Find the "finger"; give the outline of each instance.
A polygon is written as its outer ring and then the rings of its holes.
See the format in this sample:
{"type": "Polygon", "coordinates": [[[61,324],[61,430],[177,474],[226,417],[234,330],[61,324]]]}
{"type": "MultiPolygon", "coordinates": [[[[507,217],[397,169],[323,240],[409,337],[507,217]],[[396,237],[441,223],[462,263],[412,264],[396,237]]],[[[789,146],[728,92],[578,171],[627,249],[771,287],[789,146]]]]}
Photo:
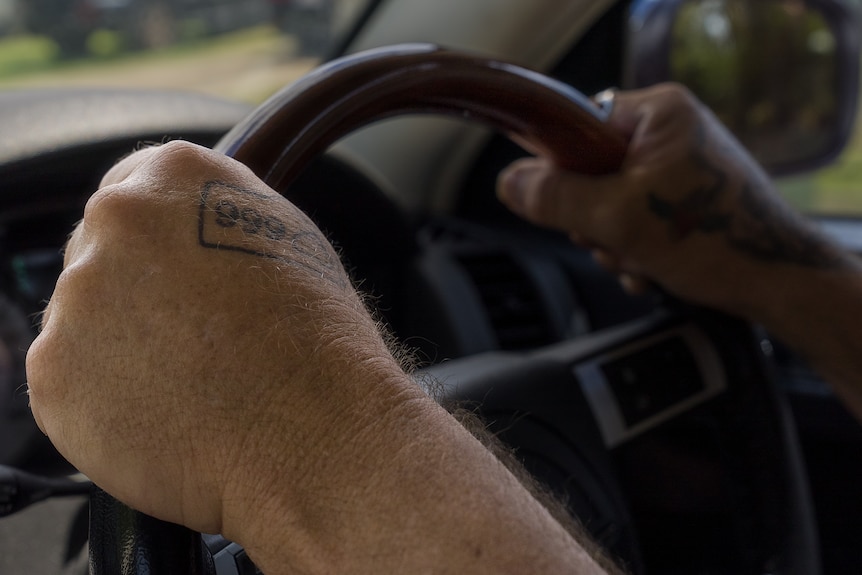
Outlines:
{"type": "Polygon", "coordinates": [[[622,91],[624,92],[613,92],[613,105],[607,121],[610,126],[629,138],[634,134],[644,112],[643,107],[643,91],[622,91]]]}
{"type": "Polygon", "coordinates": [[[596,177],[579,175],[556,168],[548,159],[531,158],[517,161],[503,171],[498,179],[497,193],[500,200],[513,212],[531,222],[570,233],[574,232],[601,245],[608,245],[608,228],[602,224],[602,219],[596,211],[600,206],[610,209],[620,191],[627,189],[620,175],[613,175],[596,177]]]}
{"type": "Polygon", "coordinates": [[[666,147],[674,142],[681,145],[688,145],[685,139],[680,136],[691,132],[691,126],[696,123],[695,118],[703,112],[702,107],[689,90],[678,84],[666,83],[639,90],[620,92],[615,94],[613,107],[607,123],[626,137],[630,143],[623,166],[647,162],[650,154],[661,153],[666,147]]]}

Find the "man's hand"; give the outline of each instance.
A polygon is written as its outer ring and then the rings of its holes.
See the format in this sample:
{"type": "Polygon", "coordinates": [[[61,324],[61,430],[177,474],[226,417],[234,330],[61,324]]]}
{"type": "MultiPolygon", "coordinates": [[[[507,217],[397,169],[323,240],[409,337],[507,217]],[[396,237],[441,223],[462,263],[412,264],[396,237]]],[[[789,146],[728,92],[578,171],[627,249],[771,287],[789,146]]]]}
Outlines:
{"type": "Polygon", "coordinates": [[[215,152],[177,142],[139,152],[113,167],[86,206],[84,218],[71,237],[65,253],[65,267],[43,319],[42,330],[27,357],[32,413],[61,453],[106,490],[145,512],[207,532],[219,532],[245,505],[253,509],[270,480],[306,485],[295,496],[315,498],[312,486],[326,484],[327,465],[369,424],[359,415],[369,402],[398,402],[397,390],[363,389],[353,382],[404,376],[389,353],[329,243],[310,220],[241,165],[215,152]],[[279,446],[294,446],[293,450],[269,451],[277,431],[279,446]],[[351,377],[361,368],[364,378],[351,377]],[[311,451],[329,455],[311,458],[311,451]]]}
{"type": "Polygon", "coordinates": [[[749,317],[768,294],[776,275],[798,268],[835,269],[854,265],[847,256],[818,234],[778,196],[764,172],[703,105],[681,86],[665,85],[640,91],[617,93],[609,126],[622,132],[631,142],[620,173],[605,177],[585,177],[559,170],[542,158],[518,161],[500,176],[498,195],[512,210],[534,222],[568,232],[576,240],[595,247],[599,261],[622,275],[625,285],[640,288],[646,279],[685,299],[749,317]]]}
{"type": "Polygon", "coordinates": [[[207,532],[219,532],[243,545],[265,573],[457,573],[604,572],[517,480],[479,442],[420,390],[396,363],[327,241],[306,217],[239,164],[219,154],[186,143],[173,143],[134,154],[108,173],[69,242],[64,269],[43,319],[43,330],[28,353],[27,367],[33,415],[63,455],[109,493],[145,513],[207,532]]]}
{"type": "Polygon", "coordinates": [[[629,137],[630,144],[620,172],[599,178],[564,172],[542,159],[524,159],[510,166],[498,180],[498,195],[511,210],[534,222],[565,231],[576,241],[594,247],[598,261],[621,275],[624,285],[637,291],[649,280],[682,299],[737,315],[761,324],[813,362],[831,382],[858,418],[862,421],[862,355],[858,341],[862,341],[862,269],[856,257],[825,238],[780,198],[764,172],[706,108],[684,89],[675,85],[662,85],[653,88],[617,94],[609,125],[629,137]]]}

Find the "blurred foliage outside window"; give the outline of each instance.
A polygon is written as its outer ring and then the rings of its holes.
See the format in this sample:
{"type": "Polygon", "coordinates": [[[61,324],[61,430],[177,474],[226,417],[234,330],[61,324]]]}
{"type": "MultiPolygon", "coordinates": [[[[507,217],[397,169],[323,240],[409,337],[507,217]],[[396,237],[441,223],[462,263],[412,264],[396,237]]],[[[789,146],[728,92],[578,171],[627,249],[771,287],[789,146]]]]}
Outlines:
{"type": "Polygon", "coordinates": [[[0,90],[33,87],[114,87],[192,90],[256,104],[316,66],[361,12],[369,0],[0,0],[0,90]]]}

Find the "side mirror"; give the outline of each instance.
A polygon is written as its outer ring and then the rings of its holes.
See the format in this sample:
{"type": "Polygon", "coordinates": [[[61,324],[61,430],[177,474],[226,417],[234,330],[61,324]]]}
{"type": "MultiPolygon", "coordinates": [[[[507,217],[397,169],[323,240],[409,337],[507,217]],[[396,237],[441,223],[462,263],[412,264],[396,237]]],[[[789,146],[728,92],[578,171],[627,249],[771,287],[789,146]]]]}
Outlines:
{"type": "Polygon", "coordinates": [[[859,93],[859,21],[850,6],[837,0],[634,0],[630,12],[624,86],[638,88],[670,80],[686,85],[713,111],[771,174],[784,175],[803,172],[829,163],[843,150],[852,132],[859,93]]]}

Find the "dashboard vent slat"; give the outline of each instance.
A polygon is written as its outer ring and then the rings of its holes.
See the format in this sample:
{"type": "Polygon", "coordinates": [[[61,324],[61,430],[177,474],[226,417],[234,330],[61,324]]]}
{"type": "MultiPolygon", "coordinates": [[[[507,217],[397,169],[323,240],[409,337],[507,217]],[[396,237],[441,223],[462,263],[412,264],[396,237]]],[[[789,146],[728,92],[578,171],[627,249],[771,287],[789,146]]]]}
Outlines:
{"type": "Polygon", "coordinates": [[[510,255],[503,253],[484,253],[482,254],[462,255],[458,258],[463,268],[473,281],[498,340],[500,348],[506,350],[525,350],[549,344],[554,340],[551,325],[548,320],[538,292],[526,273],[510,255]]]}

